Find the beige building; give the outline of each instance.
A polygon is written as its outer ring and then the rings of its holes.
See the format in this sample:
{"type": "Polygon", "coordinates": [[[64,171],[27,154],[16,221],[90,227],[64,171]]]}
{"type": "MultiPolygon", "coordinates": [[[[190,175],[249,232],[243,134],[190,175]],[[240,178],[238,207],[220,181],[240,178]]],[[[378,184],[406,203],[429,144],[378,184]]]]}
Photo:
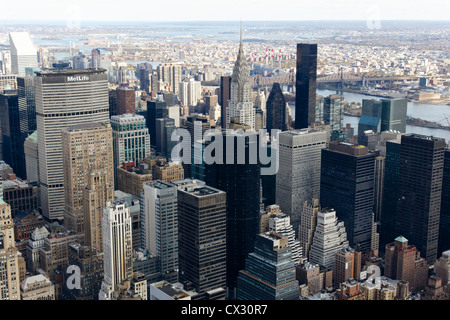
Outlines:
{"type": "Polygon", "coordinates": [[[55,287],[49,279],[41,274],[37,274],[39,275],[32,276],[25,279],[21,282],[21,292],[22,300],[55,300],[55,287]]]}
{"type": "Polygon", "coordinates": [[[298,232],[298,236],[300,243],[303,249],[303,257],[307,258],[309,255],[309,251],[312,243],[314,232],[316,227],[317,219],[317,215],[320,209],[319,204],[319,199],[312,199],[312,201],[305,201],[302,212],[300,217],[301,221],[298,232]]]}
{"type": "Polygon", "coordinates": [[[114,188],[114,170],[113,153],[112,130],[110,124],[97,122],[71,126],[62,130],[64,186],[65,199],[64,222],[66,229],[80,233],[84,232],[83,194],[90,178],[90,174],[98,175],[95,179],[96,188],[114,188]],[[99,183],[104,185],[101,187],[99,183]]]}
{"type": "Polygon", "coordinates": [[[136,197],[140,197],[140,194],[143,190],[143,183],[150,181],[152,181],[152,175],[151,168],[149,168],[147,164],[142,164],[141,167],[144,166],[150,169],[131,167],[133,168],[129,168],[122,166],[117,168],[117,189],[127,193],[131,194],[136,197]]]}
{"type": "Polygon", "coordinates": [[[182,164],[178,162],[163,162],[161,161],[152,167],[153,180],[161,180],[167,182],[179,181],[184,179],[184,169],[182,164]]]}
{"type": "Polygon", "coordinates": [[[265,213],[260,216],[260,224],[259,233],[264,233],[269,231],[269,221],[271,217],[281,213],[280,209],[278,205],[270,205],[265,208],[265,213]]]}
{"type": "Polygon", "coordinates": [[[19,274],[18,253],[16,245],[15,247],[14,224],[11,215],[10,205],[4,202],[2,197],[0,197],[0,300],[20,300],[20,281],[19,274]]]}

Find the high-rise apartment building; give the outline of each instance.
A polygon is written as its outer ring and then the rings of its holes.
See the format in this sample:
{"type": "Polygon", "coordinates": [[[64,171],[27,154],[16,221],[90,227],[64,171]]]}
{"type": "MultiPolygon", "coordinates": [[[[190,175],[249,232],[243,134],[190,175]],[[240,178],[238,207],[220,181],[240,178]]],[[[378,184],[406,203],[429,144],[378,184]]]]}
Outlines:
{"type": "Polygon", "coordinates": [[[335,257],[335,253],[340,250],[349,246],[346,230],[343,222],[339,221],[334,210],[324,208],[317,213],[317,224],[310,249],[308,258],[311,263],[320,265],[322,267],[331,269],[334,267],[335,257]]]}
{"type": "Polygon", "coordinates": [[[317,44],[297,44],[296,80],[296,91],[295,114],[295,128],[298,129],[306,128],[315,122],[316,98],[317,59],[317,44]]]}
{"type": "Polygon", "coordinates": [[[321,150],[327,147],[327,132],[313,129],[304,129],[279,133],[279,169],[276,175],[276,203],[279,204],[282,211],[291,217],[291,222],[297,234],[300,223],[300,217],[305,201],[310,201],[314,198],[319,198],[320,192],[321,154],[321,150]]]}
{"type": "Polygon", "coordinates": [[[141,206],[141,247],[155,253],[159,259],[158,271],[169,281],[173,281],[177,282],[178,278],[177,269],[178,271],[178,248],[179,244],[178,237],[178,214],[177,185],[159,180],[153,181],[144,183],[144,187],[141,206]]]}
{"type": "Polygon", "coordinates": [[[337,216],[345,225],[350,246],[355,247],[359,245],[360,250],[366,250],[371,248],[373,219],[372,212],[373,214],[375,153],[369,152],[366,147],[351,144],[344,142],[330,142],[329,147],[322,150],[320,193],[320,203],[322,207],[333,208],[336,212],[337,216]]]}
{"type": "Polygon", "coordinates": [[[9,39],[11,51],[11,73],[21,76],[26,76],[26,68],[34,69],[38,67],[37,51],[32,41],[28,32],[9,32],[9,39]]]}
{"type": "Polygon", "coordinates": [[[182,284],[188,280],[200,295],[209,291],[222,289],[224,293],[217,298],[225,299],[226,277],[226,193],[222,191],[195,181],[196,186],[191,186],[192,180],[179,183],[175,182],[178,186],[178,214],[179,280],[182,284]]]}
{"type": "Polygon", "coordinates": [[[228,102],[228,106],[226,108],[226,129],[231,122],[233,118],[238,118],[240,124],[244,124],[250,126],[250,128],[254,130],[255,126],[255,111],[252,96],[251,98],[252,88],[250,78],[250,67],[247,63],[243,49],[242,36],[242,29],[238,55],[235,64],[231,80],[230,94],[230,98],[228,102]]]}
{"type": "Polygon", "coordinates": [[[10,206],[0,197],[0,300],[20,300],[20,284],[18,260],[18,252],[15,244],[14,231],[14,226],[10,210],[10,206]]]}
{"type": "MultiPolygon", "coordinates": [[[[95,212],[86,213],[84,205],[84,190],[88,185],[91,190],[103,187],[106,193],[109,188],[109,196],[102,200],[112,200],[112,196],[111,189],[114,185],[114,175],[112,133],[111,125],[108,123],[86,123],[67,127],[62,129],[61,133],[63,161],[64,183],[65,206],[64,215],[64,223],[66,228],[77,233],[88,232],[84,228],[85,213],[89,216],[95,212]],[[92,175],[96,176],[90,186],[89,181],[92,175]]],[[[103,206],[106,204],[98,201],[96,205],[103,206]]]]}
{"type": "Polygon", "coordinates": [[[98,69],[96,68],[100,68],[100,66],[101,54],[99,49],[95,49],[94,47],[91,52],[91,68],[98,69]]]}
{"type": "Polygon", "coordinates": [[[178,93],[180,101],[186,106],[196,106],[198,102],[199,99],[201,99],[201,94],[202,92],[201,87],[201,83],[200,81],[196,81],[192,78],[189,79],[184,81],[179,82],[179,88],[178,93]]]}
{"type": "Polygon", "coordinates": [[[38,135],[39,157],[40,191],[42,212],[44,216],[51,220],[63,218],[64,206],[64,184],[61,130],[70,126],[95,122],[109,122],[108,85],[107,76],[102,69],[87,70],[56,69],[38,72],[35,80],[37,135],[38,135]]]}
{"type": "Polygon", "coordinates": [[[291,254],[291,249],[288,244],[288,238],[279,234],[272,232],[258,235],[256,239],[254,251],[247,256],[245,268],[240,271],[237,280],[237,300],[299,300],[299,287],[294,264],[291,254]]]}
{"type": "Polygon", "coordinates": [[[167,83],[170,87],[171,91],[177,95],[179,94],[179,83],[181,82],[182,66],[181,64],[173,63],[163,63],[159,65],[158,64],[157,71],[159,78],[159,80],[163,82],[163,83],[167,83]]]}
{"type": "Polygon", "coordinates": [[[127,205],[121,201],[113,201],[107,203],[105,207],[102,220],[103,238],[104,266],[104,277],[99,294],[99,300],[111,300],[116,299],[123,287],[130,289],[130,282],[133,278],[132,253],[132,233],[131,218],[127,205]]]}

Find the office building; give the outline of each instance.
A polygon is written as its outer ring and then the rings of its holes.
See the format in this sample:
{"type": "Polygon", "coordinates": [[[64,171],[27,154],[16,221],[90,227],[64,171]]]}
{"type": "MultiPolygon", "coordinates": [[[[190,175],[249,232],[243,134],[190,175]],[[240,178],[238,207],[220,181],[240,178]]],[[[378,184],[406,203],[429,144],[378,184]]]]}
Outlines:
{"type": "Polygon", "coordinates": [[[163,161],[158,161],[152,168],[153,180],[160,180],[166,182],[171,182],[183,180],[185,178],[183,165],[177,161],[173,162],[163,161]]]}
{"type": "Polygon", "coordinates": [[[228,101],[230,100],[231,86],[231,76],[221,76],[220,78],[218,102],[221,107],[222,107],[221,118],[221,126],[222,128],[226,128],[227,123],[226,122],[226,117],[228,105],[228,101]]]}
{"type": "Polygon", "coordinates": [[[320,193],[320,203],[322,207],[333,208],[336,212],[338,219],[344,222],[350,246],[354,247],[359,246],[360,250],[366,250],[371,248],[373,219],[372,214],[373,210],[375,154],[368,151],[367,147],[350,144],[345,142],[330,142],[329,147],[322,150],[320,193]]]}
{"type": "Polygon", "coordinates": [[[24,141],[26,137],[25,132],[22,133],[21,127],[20,125],[21,117],[25,116],[20,111],[18,96],[17,90],[6,90],[2,93],[0,93],[0,112],[2,116],[0,119],[0,133],[2,137],[2,149],[3,159],[12,167],[14,171],[20,178],[25,179],[26,177],[25,163],[24,146],[24,141]]]}
{"type": "Polygon", "coordinates": [[[223,142],[224,150],[231,153],[231,157],[228,161],[224,151],[222,162],[218,161],[205,167],[205,179],[206,184],[223,191],[227,193],[227,288],[228,290],[227,297],[233,297],[235,293],[236,282],[239,271],[243,269],[248,254],[253,251],[254,242],[259,230],[259,219],[261,202],[260,187],[261,166],[258,162],[252,163],[250,156],[251,155],[258,159],[257,143],[246,138],[241,149],[241,142],[246,135],[235,132],[231,134],[223,134],[223,142]],[[238,164],[238,158],[243,157],[243,161],[238,164]]]}
{"type": "Polygon", "coordinates": [[[296,266],[296,278],[298,281],[300,286],[305,286],[306,288],[304,290],[305,294],[300,293],[303,296],[311,296],[316,294],[320,292],[323,288],[323,280],[320,271],[320,266],[317,264],[312,264],[306,261],[296,266]]]}
{"type": "Polygon", "coordinates": [[[450,235],[448,231],[450,227],[450,149],[445,150],[444,159],[443,177],[442,184],[441,209],[439,224],[439,232],[438,255],[450,249],[450,235]]]}
{"type": "Polygon", "coordinates": [[[42,227],[38,227],[34,229],[31,236],[28,241],[25,252],[26,260],[27,271],[32,274],[36,274],[37,269],[39,269],[40,265],[40,260],[39,249],[44,246],[44,239],[47,238],[50,233],[43,225],[42,227]]]}
{"type": "Polygon", "coordinates": [[[247,63],[243,49],[242,34],[242,29],[241,31],[241,35],[238,54],[233,70],[230,88],[230,98],[228,102],[228,106],[226,108],[226,129],[231,122],[233,118],[237,117],[240,124],[244,124],[250,126],[251,129],[255,130],[255,111],[251,95],[252,89],[250,79],[250,67],[247,63]]]}
{"type": "Polygon", "coordinates": [[[318,199],[313,199],[310,201],[305,201],[303,207],[301,215],[300,224],[298,234],[298,238],[301,246],[303,250],[303,258],[309,258],[309,253],[317,223],[317,215],[320,210],[319,201],[318,199]]]}
{"type": "MultiPolygon", "coordinates": [[[[104,206],[103,200],[111,200],[112,193],[110,189],[114,187],[114,174],[112,132],[110,123],[88,123],[70,126],[62,129],[61,133],[63,161],[65,205],[64,216],[64,224],[67,229],[78,233],[89,232],[84,227],[85,213],[89,216],[95,212],[86,213],[84,205],[85,197],[84,190],[87,186],[91,192],[90,195],[94,195],[94,192],[98,196],[104,192],[110,194],[105,199],[97,201],[96,205],[100,206],[104,206]],[[90,181],[94,175],[94,180],[90,181]],[[104,191],[99,191],[101,187],[104,191]]],[[[95,201],[91,197],[90,201],[95,201]]],[[[101,216],[101,212],[97,213],[101,216]]]]}
{"type": "Polygon", "coordinates": [[[159,259],[158,271],[163,275],[166,280],[171,281],[178,281],[178,248],[179,244],[178,237],[178,218],[177,185],[159,180],[152,180],[154,181],[144,183],[144,189],[142,197],[141,210],[141,248],[155,253],[159,259]]]}
{"type": "Polygon", "coordinates": [[[91,68],[92,68],[96,69],[100,67],[101,54],[99,49],[92,49],[91,54],[91,68]]]}
{"type": "Polygon", "coordinates": [[[151,75],[152,71],[150,68],[150,70],[142,67],[139,70],[140,90],[145,92],[148,93],[151,91],[150,86],[151,81],[150,80],[151,75]]]}
{"type": "Polygon", "coordinates": [[[349,247],[344,247],[335,253],[335,258],[333,272],[333,284],[336,288],[340,287],[340,284],[351,279],[360,279],[361,267],[361,252],[360,252],[349,247]]]}
{"type": "Polygon", "coordinates": [[[397,235],[402,235],[410,241],[417,249],[430,265],[434,263],[437,258],[439,233],[439,224],[442,194],[442,187],[444,160],[444,155],[446,147],[446,143],[444,139],[414,134],[406,134],[401,137],[400,169],[398,180],[398,198],[396,220],[396,231],[397,235]]]}
{"type": "Polygon", "coordinates": [[[113,300],[118,298],[124,287],[126,290],[130,289],[130,282],[133,278],[132,253],[132,242],[131,219],[127,205],[119,201],[111,201],[105,206],[102,220],[103,238],[104,266],[104,279],[102,282],[99,294],[99,300],[113,300]]]}
{"type": "Polygon", "coordinates": [[[21,300],[56,300],[55,291],[55,286],[48,278],[41,274],[36,275],[28,277],[21,282],[20,290],[21,294],[21,300]]]}
{"type": "Polygon", "coordinates": [[[209,291],[221,289],[222,293],[217,299],[225,299],[226,277],[226,193],[222,191],[195,181],[196,186],[192,186],[186,180],[179,184],[175,182],[178,187],[178,210],[179,276],[180,283],[188,281],[200,295],[209,291]]]}
{"type": "MultiPolygon", "coordinates": [[[[150,155],[151,150],[150,143],[151,135],[149,134],[149,130],[146,126],[146,119],[140,115],[128,113],[111,117],[111,123],[113,140],[114,164],[115,172],[117,172],[117,168],[124,164],[122,163],[134,162],[134,164],[138,164],[140,160],[150,155]]],[[[116,187],[117,185],[117,178],[116,180],[116,187]]]]}
{"type": "Polygon", "coordinates": [[[123,86],[116,88],[116,93],[117,115],[130,114],[135,114],[136,112],[136,106],[135,108],[136,103],[135,90],[132,88],[123,86]]]}
{"type": "Polygon", "coordinates": [[[288,120],[286,117],[286,102],[282,91],[279,83],[274,83],[273,85],[266,103],[267,116],[266,121],[266,128],[270,135],[272,129],[277,129],[281,131],[285,131],[288,130],[288,120]]]}
{"type": "Polygon", "coordinates": [[[62,219],[64,211],[64,187],[63,158],[61,134],[61,130],[69,126],[94,122],[109,122],[108,83],[107,76],[102,69],[94,70],[73,70],[69,69],[61,70],[53,70],[37,72],[35,80],[37,133],[38,139],[41,206],[43,215],[49,220],[62,219]]]}
{"type": "Polygon", "coordinates": [[[32,76],[28,76],[24,77],[18,77],[17,80],[18,100],[19,108],[20,130],[22,134],[22,140],[25,140],[28,135],[32,134],[36,129],[36,105],[35,100],[34,77],[32,76]]]}
{"type": "Polygon", "coordinates": [[[126,163],[116,169],[117,173],[117,189],[125,193],[131,194],[136,197],[140,197],[140,194],[143,190],[143,183],[145,182],[152,181],[152,173],[151,168],[149,168],[148,164],[142,164],[137,167],[135,167],[133,162],[129,163],[126,163]]]}
{"type": "Polygon", "coordinates": [[[0,183],[0,184],[3,189],[3,200],[10,205],[11,214],[12,218],[13,218],[22,211],[29,212],[38,211],[38,198],[37,187],[29,184],[25,181],[18,179],[13,179],[11,180],[4,181],[0,183]]]}
{"type": "Polygon", "coordinates": [[[156,120],[156,133],[155,131],[156,139],[156,146],[155,150],[160,155],[169,159],[171,158],[172,150],[177,143],[176,141],[172,141],[172,136],[176,128],[175,124],[175,120],[171,118],[160,118],[156,120]]]}
{"type": "Polygon", "coordinates": [[[281,235],[288,237],[288,244],[291,249],[291,255],[294,265],[298,265],[303,254],[302,250],[303,251],[299,241],[296,239],[294,230],[290,222],[290,217],[281,212],[273,215],[269,218],[269,232],[274,232],[281,235]]]}
{"type": "Polygon", "coordinates": [[[297,234],[300,223],[300,217],[305,201],[310,201],[314,198],[319,198],[320,192],[321,150],[327,147],[327,132],[313,129],[304,129],[279,133],[279,169],[276,175],[276,202],[284,213],[290,216],[292,225],[297,234]]]}
{"type": "Polygon", "coordinates": [[[38,67],[37,55],[37,51],[32,41],[28,32],[9,32],[9,39],[11,54],[11,73],[21,76],[26,76],[26,68],[34,69],[38,67]]]}
{"type": "Polygon", "coordinates": [[[34,184],[39,185],[39,163],[38,150],[37,135],[37,131],[36,130],[25,139],[24,145],[24,149],[26,169],[26,178],[29,182],[34,184]]]}
{"type": "Polygon", "coordinates": [[[296,78],[296,85],[295,92],[296,90],[295,111],[295,129],[308,128],[311,124],[315,122],[316,98],[316,91],[317,83],[316,85],[317,69],[317,44],[297,44],[296,78]]]}
{"type": "Polygon", "coordinates": [[[150,142],[152,147],[156,147],[156,119],[161,118],[169,118],[169,111],[166,100],[165,102],[160,94],[154,99],[147,101],[147,112],[146,121],[147,127],[149,131],[150,137],[150,142]]]}
{"type": "Polygon", "coordinates": [[[402,236],[399,236],[392,242],[386,245],[385,252],[385,262],[384,275],[389,278],[399,280],[407,281],[411,290],[415,290],[425,285],[427,281],[429,269],[428,265],[424,258],[421,257],[420,253],[414,245],[408,244],[408,239],[402,236]]]}
{"type": "Polygon", "coordinates": [[[334,268],[335,257],[335,253],[340,250],[349,246],[346,230],[343,222],[338,220],[334,210],[324,208],[317,213],[317,224],[310,249],[308,258],[311,263],[320,265],[322,267],[332,269],[334,268]]]}
{"type": "Polygon", "coordinates": [[[343,127],[344,113],[344,98],[339,95],[331,95],[324,98],[323,101],[323,118],[324,123],[330,125],[331,130],[338,130],[343,127]]]}
{"type": "Polygon", "coordinates": [[[1,264],[0,273],[0,300],[20,300],[20,284],[18,260],[18,252],[15,244],[14,231],[14,226],[9,205],[0,197],[0,266],[1,264]]]}
{"type": "MultiPolygon", "coordinates": [[[[120,201],[124,202],[128,206],[131,218],[132,224],[132,246],[133,250],[139,250],[141,247],[141,223],[140,219],[141,217],[140,202],[140,198],[128,193],[123,192],[119,190],[114,190],[114,197],[115,201],[120,201]]],[[[133,266],[133,270],[135,270],[134,265],[133,266]]]]}
{"type": "Polygon", "coordinates": [[[438,277],[439,276],[442,280],[442,282],[444,286],[448,284],[450,280],[450,250],[446,250],[448,251],[444,251],[440,257],[436,262],[434,266],[434,271],[438,277]]]}
{"type": "Polygon", "coordinates": [[[254,251],[248,255],[244,269],[239,272],[237,283],[237,300],[299,300],[299,288],[294,263],[291,256],[291,248],[289,247],[287,237],[281,235],[270,231],[269,233],[261,234],[256,238],[254,251]]]}

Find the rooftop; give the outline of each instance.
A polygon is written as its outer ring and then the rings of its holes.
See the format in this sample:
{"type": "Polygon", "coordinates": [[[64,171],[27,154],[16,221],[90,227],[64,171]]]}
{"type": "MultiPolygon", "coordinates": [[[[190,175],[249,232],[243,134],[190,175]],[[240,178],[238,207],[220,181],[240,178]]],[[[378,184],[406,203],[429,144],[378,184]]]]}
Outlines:
{"type": "Polygon", "coordinates": [[[9,34],[10,38],[11,46],[15,48],[18,55],[37,55],[37,51],[32,41],[28,32],[10,32],[9,34]]]}

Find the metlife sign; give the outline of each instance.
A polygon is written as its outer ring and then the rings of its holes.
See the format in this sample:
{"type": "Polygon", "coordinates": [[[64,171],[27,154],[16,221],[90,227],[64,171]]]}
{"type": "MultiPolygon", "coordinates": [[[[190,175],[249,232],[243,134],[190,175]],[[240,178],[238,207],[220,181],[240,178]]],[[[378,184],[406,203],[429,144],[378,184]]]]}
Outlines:
{"type": "Polygon", "coordinates": [[[89,76],[85,75],[81,76],[68,76],[66,80],[68,81],[66,82],[75,82],[84,81],[88,81],[90,80],[89,76]]]}

